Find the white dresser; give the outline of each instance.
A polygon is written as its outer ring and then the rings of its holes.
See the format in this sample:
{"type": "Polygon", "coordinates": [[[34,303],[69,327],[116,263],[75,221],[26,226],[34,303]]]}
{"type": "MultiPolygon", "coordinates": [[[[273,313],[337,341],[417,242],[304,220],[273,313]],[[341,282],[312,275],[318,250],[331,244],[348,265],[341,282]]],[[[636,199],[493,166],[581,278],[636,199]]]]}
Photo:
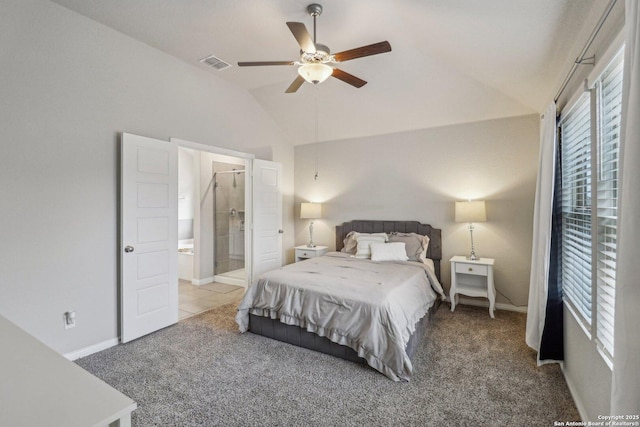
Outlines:
{"type": "Polygon", "coordinates": [[[5,318],[0,315],[0,336],[2,340],[0,351],[0,426],[22,427],[41,426],[63,426],[67,427],[110,426],[129,427],[131,423],[131,413],[137,406],[134,401],[50,348],[5,318]]]}

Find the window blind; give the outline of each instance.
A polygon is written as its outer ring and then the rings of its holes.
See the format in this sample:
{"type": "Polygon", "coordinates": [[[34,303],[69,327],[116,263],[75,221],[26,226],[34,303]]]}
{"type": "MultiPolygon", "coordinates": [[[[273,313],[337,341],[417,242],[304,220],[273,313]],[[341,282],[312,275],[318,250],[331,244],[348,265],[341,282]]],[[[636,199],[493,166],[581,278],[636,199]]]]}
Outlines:
{"type": "Polygon", "coordinates": [[[560,121],[562,166],[562,239],[561,274],[563,291],[567,298],[587,324],[591,326],[592,298],[592,286],[591,191],[591,114],[589,93],[584,93],[565,116],[560,121]]]}
{"type": "Polygon", "coordinates": [[[610,357],[613,357],[614,316],[616,272],[616,254],[617,244],[616,240],[617,222],[618,177],[623,73],[623,58],[621,52],[605,70],[597,82],[598,102],[598,118],[597,164],[598,168],[596,202],[597,210],[597,278],[596,339],[610,357]]]}

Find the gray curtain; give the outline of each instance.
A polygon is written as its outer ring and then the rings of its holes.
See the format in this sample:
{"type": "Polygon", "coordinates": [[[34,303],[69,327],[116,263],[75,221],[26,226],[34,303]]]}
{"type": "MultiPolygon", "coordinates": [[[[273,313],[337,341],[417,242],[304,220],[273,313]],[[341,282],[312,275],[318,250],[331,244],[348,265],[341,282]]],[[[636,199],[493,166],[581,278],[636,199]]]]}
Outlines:
{"type": "Polygon", "coordinates": [[[564,334],[562,288],[561,274],[562,232],[562,154],[561,143],[556,149],[553,205],[551,223],[551,237],[549,257],[549,266],[547,286],[547,296],[544,325],[538,355],[538,364],[564,361],[564,334]]]}

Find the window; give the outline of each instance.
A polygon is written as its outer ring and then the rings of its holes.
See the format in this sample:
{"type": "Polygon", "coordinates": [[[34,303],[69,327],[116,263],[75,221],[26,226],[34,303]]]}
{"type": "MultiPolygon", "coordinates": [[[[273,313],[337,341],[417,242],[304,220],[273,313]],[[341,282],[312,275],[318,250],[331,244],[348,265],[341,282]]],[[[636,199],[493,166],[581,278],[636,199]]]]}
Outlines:
{"type": "Polygon", "coordinates": [[[592,263],[591,226],[591,117],[589,93],[584,93],[562,120],[560,126],[562,146],[562,245],[561,264],[563,292],[572,303],[587,325],[591,325],[592,302],[591,298],[592,280],[591,267],[592,263]]]}
{"type": "Polygon", "coordinates": [[[561,277],[563,292],[571,310],[596,342],[599,350],[609,364],[613,356],[616,267],[616,248],[619,152],[623,70],[623,56],[621,50],[597,79],[591,93],[585,93],[563,114],[559,125],[562,162],[562,230],[561,277]]]}
{"type": "Polygon", "coordinates": [[[597,151],[598,155],[597,164],[598,168],[597,181],[597,299],[597,306],[596,339],[608,356],[613,358],[613,338],[616,270],[616,240],[617,218],[618,182],[618,166],[620,135],[623,68],[622,55],[618,54],[597,82],[598,109],[598,136],[597,151]]]}

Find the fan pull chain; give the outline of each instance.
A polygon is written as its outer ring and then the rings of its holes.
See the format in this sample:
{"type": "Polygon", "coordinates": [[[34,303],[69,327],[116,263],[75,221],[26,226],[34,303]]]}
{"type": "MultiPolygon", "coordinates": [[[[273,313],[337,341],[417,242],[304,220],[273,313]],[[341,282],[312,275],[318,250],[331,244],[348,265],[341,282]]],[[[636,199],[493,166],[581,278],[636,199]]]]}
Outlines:
{"type": "MultiPolygon", "coordinates": [[[[318,119],[318,86],[316,85],[314,86],[315,92],[314,96],[315,100],[315,145],[314,149],[315,153],[315,171],[314,180],[317,180],[319,176],[318,169],[318,119]]],[[[315,21],[315,16],[314,19],[315,21]]]]}

